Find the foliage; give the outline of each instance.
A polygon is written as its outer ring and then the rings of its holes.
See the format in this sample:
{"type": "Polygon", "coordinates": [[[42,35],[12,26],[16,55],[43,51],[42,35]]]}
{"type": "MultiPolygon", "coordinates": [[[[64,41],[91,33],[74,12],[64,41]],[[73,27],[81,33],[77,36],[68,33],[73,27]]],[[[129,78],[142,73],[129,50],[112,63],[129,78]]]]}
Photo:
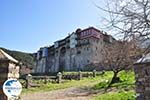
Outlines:
{"type": "MultiPolygon", "coordinates": [[[[93,99],[98,100],[135,100],[135,91],[133,91],[135,86],[135,76],[133,71],[121,71],[120,73],[119,71],[118,77],[120,78],[120,82],[112,84],[111,87],[112,91],[110,92],[105,92],[104,94],[100,94],[93,99]]],[[[109,83],[107,82],[110,82],[111,78],[113,75],[114,74],[110,73],[105,75],[110,76],[110,78],[106,77],[104,77],[104,80],[94,86],[93,88],[97,90],[106,88],[107,87],[109,83]],[[105,81],[107,80],[109,79],[109,81],[105,81]]]]}
{"type": "Polygon", "coordinates": [[[13,57],[27,66],[32,68],[34,64],[34,60],[32,54],[18,51],[14,51],[3,48],[0,49],[2,49],[7,53],[13,57]]]}
{"type": "Polygon", "coordinates": [[[110,71],[105,72],[101,77],[101,79],[100,83],[96,84],[93,88],[93,89],[97,90],[95,89],[99,89],[106,88],[107,87],[113,75],[114,74],[110,71]]]}
{"type": "Polygon", "coordinates": [[[97,84],[92,88],[94,89],[99,89],[106,88],[108,84],[108,83],[107,79],[106,81],[103,81],[97,84]]]}
{"type": "Polygon", "coordinates": [[[121,81],[123,82],[127,82],[127,83],[131,84],[135,83],[135,73],[132,71],[121,71],[118,76],[119,76],[121,81]]]}
{"type": "Polygon", "coordinates": [[[105,45],[103,49],[103,61],[100,63],[104,66],[106,66],[106,68],[112,71],[113,71],[114,74],[113,75],[109,85],[108,84],[108,88],[109,88],[111,84],[115,83],[120,81],[119,77],[117,77],[118,73],[123,70],[126,70],[133,69],[133,65],[134,63],[138,58],[139,54],[138,52],[139,50],[134,40],[130,40],[132,41],[116,41],[108,45],[105,45]]]}
{"type": "Polygon", "coordinates": [[[135,93],[134,91],[120,91],[118,92],[111,92],[100,95],[96,97],[95,96],[95,100],[135,100],[135,96],[136,98],[135,93]]]}
{"type": "MultiPolygon", "coordinates": [[[[113,72],[111,71],[107,71],[103,74],[101,74],[101,75],[94,78],[92,77],[88,78],[84,78],[80,80],[71,80],[65,81],[62,83],[61,84],[51,83],[43,84],[45,83],[41,82],[41,87],[25,89],[23,89],[23,94],[28,92],[29,93],[36,92],[40,92],[56,90],[61,89],[72,87],[87,87],[91,89],[91,90],[95,89],[93,90],[99,91],[104,90],[105,86],[106,88],[107,86],[111,80],[112,76],[113,76],[113,72]]],[[[133,91],[134,87],[135,80],[134,77],[134,72],[132,71],[121,71],[120,73],[119,71],[118,77],[120,77],[120,82],[116,83],[111,85],[111,91],[108,91],[103,94],[99,94],[92,99],[99,100],[135,100],[135,91],[133,91]]],[[[66,73],[77,73],[75,72],[63,72],[66,73]]]]}
{"type": "MultiPolygon", "coordinates": [[[[121,71],[118,75],[119,79],[120,77],[120,82],[112,84],[111,87],[113,87],[121,89],[125,89],[130,88],[131,89],[132,88],[133,89],[134,88],[135,80],[135,76],[133,71],[121,71]]],[[[101,82],[97,84],[92,88],[96,89],[99,89],[106,88],[111,80],[111,78],[113,75],[113,73],[112,72],[108,72],[103,75],[103,80],[101,80],[101,82]]]]}
{"type": "Polygon", "coordinates": [[[112,87],[115,87],[119,89],[126,89],[126,90],[130,89],[134,89],[135,85],[135,75],[133,71],[127,71],[129,72],[125,71],[121,71],[118,75],[119,79],[120,77],[120,82],[112,84],[112,87]]]}
{"type": "Polygon", "coordinates": [[[55,83],[51,83],[43,84],[41,82],[41,87],[34,88],[24,89],[23,88],[23,93],[32,92],[37,92],[48,91],[62,89],[72,87],[90,87],[94,85],[99,83],[100,81],[100,77],[91,78],[93,77],[89,78],[84,78],[80,80],[72,80],[64,81],[63,83],[59,84],[55,83]]]}

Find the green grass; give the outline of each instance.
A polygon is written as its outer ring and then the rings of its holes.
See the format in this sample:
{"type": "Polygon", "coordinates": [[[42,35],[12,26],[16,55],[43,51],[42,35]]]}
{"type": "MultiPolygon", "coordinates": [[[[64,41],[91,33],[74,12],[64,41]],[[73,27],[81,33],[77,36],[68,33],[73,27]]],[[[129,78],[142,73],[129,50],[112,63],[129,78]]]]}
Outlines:
{"type": "Polygon", "coordinates": [[[109,71],[105,72],[102,76],[101,74],[101,79],[99,83],[93,86],[93,89],[98,90],[96,89],[101,89],[106,88],[111,79],[113,75],[113,72],[109,71]]]}
{"type": "MultiPolygon", "coordinates": [[[[135,77],[133,76],[135,76],[133,71],[127,71],[129,72],[124,71],[120,71],[122,72],[118,73],[118,77],[120,78],[120,82],[110,85],[113,87],[120,88],[129,87],[133,87],[134,88],[135,81],[135,77]]],[[[97,84],[92,88],[97,89],[101,89],[107,87],[108,83],[110,82],[113,75],[114,74],[110,71],[107,72],[101,76],[103,78],[100,83],[97,84]]]]}
{"type": "MultiPolygon", "coordinates": [[[[108,71],[101,75],[94,78],[84,78],[81,80],[72,80],[64,81],[64,82],[60,84],[54,83],[49,83],[45,85],[46,84],[41,84],[42,86],[37,88],[23,89],[23,94],[26,93],[38,92],[49,91],[61,89],[72,87],[91,87],[91,89],[98,90],[104,90],[104,89],[109,83],[113,75],[114,74],[110,71],[108,71]]],[[[129,72],[123,71],[121,71],[118,75],[119,78],[120,76],[120,82],[116,83],[111,85],[111,89],[109,91],[102,94],[102,92],[93,98],[95,100],[135,100],[135,93],[134,89],[135,85],[134,72],[132,71],[127,71],[129,72]]]]}
{"type": "Polygon", "coordinates": [[[121,82],[113,84],[112,86],[118,88],[123,89],[127,88],[125,89],[131,89],[132,87],[132,90],[135,86],[135,76],[133,71],[125,72],[126,71],[121,71],[118,76],[120,77],[121,82]]]}
{"type": "MultiPolygon", "coordinates": [[[[120,82],[112,84],[110,88],[112,88],[112,91],[104,93],[105,94],[100,94],[97,96],[93,98],[96,100],[135,100],[135,90],[134,92],[135,84],[135,76],[133,71],[127,71],[129,72],[123,71],[121,71],[118,75],[119,79],[120,77],[120,82]]],[[[98,90],[106,88],[111,79],[111,78],[113,75],[114,74],[110,72],[110,74],[109,72],[106,76],[105,74],[104,80],[94,86],[93,89],[98,90]],[[109,77],[109,78],[107,77],[108,75],[109,77]],[[107,80],[109,81],[106,81],[107,80]]]]}
{"type": "MultiPolygon", "coordinates": [[[[105,74],[98,76],[94,78],[93,77],[85,78],[84,78],[80,80],[72,80],[64,81],[64,82],[60,84],[54,83],[43,84],[43,82],[41,82],[41,87],[33,88],[25,89],[24,87],[23,92],[24,93],[30,92],[34,92],[49,91],[54,90],[67,88],[72,87],[87,87],[85,86],[89,87],[89,86],[91,87],[101,82],[105,79],[107,79],[111,78],[112,72],[106,72],[105,74]]],[[[78,72],[65,72],[65,74],[76,73],[78,72]]],[[[85,73],[87,72],[83,72],[81,73],[85,73]]]]}
{"type": "Polygon", "coordinates": [[[131,90],[132,91],[127,91],[113,92],[109,92],[95,97],[95,100],[135,100],[135,92],[131,90]]]}
{"type": "Polygon", "coordinates": [[[55,83],[41,84],[43,86],[35,88],[23,89],[23,93],[36,92],[49,91],[54,90],[67,88],[72,87],[83,87],[81,86],[87,87],[85,86],[90,87],[100,82],[100,77],[96,76],[98,77],[92,78],[93,77],[89,78],[84,78],[81,80],[70,80],[72,81],[69,80],[59,84],[55,83]]]}

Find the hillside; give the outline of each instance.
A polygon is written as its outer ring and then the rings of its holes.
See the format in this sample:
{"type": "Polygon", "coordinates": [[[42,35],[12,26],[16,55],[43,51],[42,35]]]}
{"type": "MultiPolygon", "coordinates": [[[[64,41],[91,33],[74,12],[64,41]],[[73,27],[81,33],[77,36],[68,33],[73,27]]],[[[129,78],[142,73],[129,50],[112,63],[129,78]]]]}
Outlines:
{"type": "Polygon", "coordinates": [[[14,51],[10,50],[0,47],[0,49],[4,50],[4,51],[13,57],[20,62],[21,62],[31,68],[33,68],[34,62],[33,55],[31,53],[27,53],[18,51],[14,51]]]}

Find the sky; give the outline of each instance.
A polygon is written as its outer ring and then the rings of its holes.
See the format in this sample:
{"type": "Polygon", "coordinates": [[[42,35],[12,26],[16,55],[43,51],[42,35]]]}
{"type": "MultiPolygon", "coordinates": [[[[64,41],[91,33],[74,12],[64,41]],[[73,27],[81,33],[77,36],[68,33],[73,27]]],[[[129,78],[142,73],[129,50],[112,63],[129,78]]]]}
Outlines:
{"type": "Polygon", "coordinates": [[[99,6],[103,5],[102,0],[0,0],[0,38],[1,36],[0,43],[0,47],[3,47],[8,49],[32,53],[37,51],[40,47],[52,45],[54,42],[65,37],[70,33],[74,32],[77,28],[79,28],[83,29],[92,26],[99,28],[101,24],[101,22],[100,18],[105,15],[93,4],[101,5],[99,6]]]}

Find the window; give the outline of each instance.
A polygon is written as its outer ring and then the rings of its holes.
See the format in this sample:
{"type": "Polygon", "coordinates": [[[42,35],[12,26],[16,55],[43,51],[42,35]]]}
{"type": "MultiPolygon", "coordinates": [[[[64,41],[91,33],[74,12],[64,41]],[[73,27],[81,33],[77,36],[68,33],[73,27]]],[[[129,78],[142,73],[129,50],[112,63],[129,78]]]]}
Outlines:
{"type": "Polygon", "coordinates": [[[89,49],[89,47],[87,47],[87,52],[89,49]]]}
{"type": "Polygon", "coordinates": [[[97,53],[95,53],[95,56],[97,56],[97,53]]]}
{"type": "Polygon", "coordinates": [[[97,43],[99,43],[99,40],[97,40],[97,43]]]}
{"type": "Polygon", "coordinates": [[[77,54],[81,54],[81,51],[79,50],[78,49],[77,54]]]}
{"type": "Polygon", "coordinates": [[[85,50],[86,50],[85,46],[84,49],[85,50]]]}
{"type": "Polygon", "coordinates": [[[89,60],[87,60],[87,63],[89,63],[89,60]]]}
{"type": "Polygon", "coordinates": [[[87,40],[85,38],[84,40],[84,44],[85,44],[87,40]]]}
{"type": "Polygon", "coordinates": [[[89,43],[89,39],[87,39],[88,44],[89,43]]]}
{"type": "Polygon", "coordinates": [[[58,56],[58,50],[56,50],[55,53],[56,56],[58,56]]]}
{"type": "Polygon", "coordinates": [[[56,50],[56,53],[58,53],[58,50],[56,50]]]}
{"type": "Polygon", "coordinates": [[[43,58],[42,57],[42,51],[39,51],[39,59],[43,58]]]}
{"type": "Polygon", "coordinates": [[[97,50],[99,48],[96,47],[95,49],[97,50]]]}

